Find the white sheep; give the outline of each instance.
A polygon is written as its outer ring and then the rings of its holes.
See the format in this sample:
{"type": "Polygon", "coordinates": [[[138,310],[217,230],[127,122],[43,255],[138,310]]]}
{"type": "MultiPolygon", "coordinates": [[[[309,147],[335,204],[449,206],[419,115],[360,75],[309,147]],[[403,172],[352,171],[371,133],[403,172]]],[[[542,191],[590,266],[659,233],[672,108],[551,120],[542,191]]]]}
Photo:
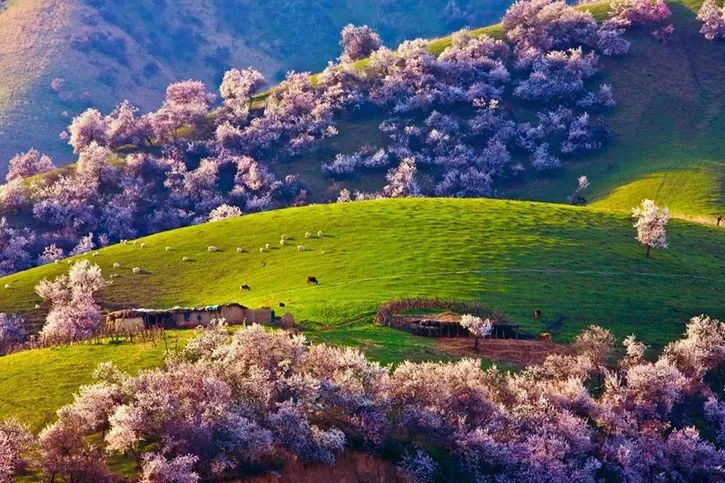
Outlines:
{"type": "Polygon", "coordinates": [[[11,289],[11,285],[10,284],[6,284],[5,283],[4,288],[7,290],[11,289]]]}
{"type": "Polygon", "coordinates": [[[286,241],[285,239],[281,239],[280,241],[280,245],[282,246],[286,245],[286,241]]]}
{"type": "Polygon", "coordinates": [[[173,249],[169,246],[166,246],[165,249],[166,252],[169,252],[173,249]]]}
{"type": "Polygon", "coordinates": [[[321,230],[317,232],[317,236],[321,238],[322,237],[324,236],[323,230],[322,232],[321,230]]]}
{"type": "Polygon", "coordinates": [[[99,256],[99,253],[97,252],[95,252],[91,255],[94,257],[99,256]]]}
{"type": "Polygon", "coordinates": [[[117,262],[113,263],[113,268],[121,268],[121,264],[117,262]]]}
{"type": "Polygon", "coordinates": [[[140,248],[146,248],[147,246],[147,244],[146,243],[142,243],[138,246],[140,246],[140,248]]]}
{"type": "Polygon", "coordinates": [[[126,245],[128,242],[128,240],[126,239],[121,239],[120,242],[121,245],[126,245]]]}
{"type": "Polygon", "coordinates": [[[306,250],[305,246],[301,245],[298,245],[297,248],[298,251],[304,251],[306,250]]]}
{"type": "Polygon", "coordinates": [[[183,262],[187,262],[189,261],[189,257],[185,256],[182,259],[183,262]]]}
{"type": "Polygon", "coordinates": [[[218,247],[211,245],[213,246],[210,246],[206,249],[210,252],[216,252],[218,251],[218,247]]]}
{"type": "Polygon", "coordinates": [[[267,250],[267,251],[271,249],[269,248],[271,248],[269,243],[266,243],[265,246],[265,250],[267,250]]]}
{"type": "Polygon", "coordinates": [[[237,247],[236,250],[236,252],[240,254],[243,253],[243,248],[239,247],[237,247]]]}
{"type": "Polygon", "coordinates": [[[286,234],[282,234],[281,236],[281,240],[286,240],[284,241],[288,240],[288,235],[286,234]]]}
{"type": "Polygon", "coordinates": [[[34,308],[36,309],[36,310],[41,308],[42,307],[38,304],[35,304],[34,308]]]}
{"type": "Polygon", "coordinates": [[[60,264],[61,260],[56,260],[55,259],[54,264],[60,264]]]}
{"type": "Polygon", "coordinates": [[[308,239],[312,237],[312,234],[309,232],[306,232],[304,236],[307,240],[308,239]]]}
{"type": "Polygon", "coordinates": [[[138,267],[134,267],[132,270],[133,273],[135,274],[139,274],[141,273],[141,269],[138,267]]]}
{"type": "Polygon", "coordinates": [[[261,252],[259,253],[264,253],[266,251],[264,247],[260,247],[259,251],[261,252]]]}

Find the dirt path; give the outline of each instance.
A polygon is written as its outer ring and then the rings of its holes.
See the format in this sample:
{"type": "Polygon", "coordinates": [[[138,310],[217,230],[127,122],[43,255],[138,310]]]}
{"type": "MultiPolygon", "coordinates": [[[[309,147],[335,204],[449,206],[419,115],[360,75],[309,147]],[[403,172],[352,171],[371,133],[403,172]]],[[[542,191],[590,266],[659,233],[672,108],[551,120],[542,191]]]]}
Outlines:
{"type": "Polygon", "coordinates": [[[459,356],[473,357],[495,361],[513,363],[523,366],[539,364],[550,354],[566,354],[571,352],[570,347],[550,342],[531,340],[503,339],[483,339],[479,341],[479,349],[477,353],[474,349],[474,340],[470,338],[438,338],[435,343],[436,349],[459,356]]]}

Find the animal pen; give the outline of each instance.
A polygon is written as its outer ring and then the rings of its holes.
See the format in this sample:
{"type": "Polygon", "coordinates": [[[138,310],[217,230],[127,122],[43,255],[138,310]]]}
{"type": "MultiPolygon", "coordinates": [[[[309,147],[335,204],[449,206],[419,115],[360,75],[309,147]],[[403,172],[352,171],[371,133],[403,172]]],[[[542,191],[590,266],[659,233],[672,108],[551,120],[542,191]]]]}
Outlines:
{"type": "Polygon", "coordinates": [[[490,337],[498,339],[518,339],[520,335],[519,325],[508,320],[500,313],[478,304],[462,301],[450,301],[439,299],[402,299],[392,301],[380,306],[375,321],[381,325],[392,327],[410,332],[416,335],[428,337],[470,337],[469,331],[460,324],[461,314],[470,314],[493,320],[493,328],[490,337]],[[437,313],[429,313],[437,310],[441,311],[437,313]],[[419,313],[405,313],[410,311],[419,313]]]}

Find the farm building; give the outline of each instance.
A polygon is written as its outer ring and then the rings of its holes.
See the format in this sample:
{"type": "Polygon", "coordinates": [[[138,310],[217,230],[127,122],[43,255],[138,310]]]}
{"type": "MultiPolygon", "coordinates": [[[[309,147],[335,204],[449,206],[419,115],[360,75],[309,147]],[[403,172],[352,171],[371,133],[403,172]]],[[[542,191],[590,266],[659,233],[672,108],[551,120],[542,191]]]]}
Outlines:
{"type": "Polygon", "coordinates": [[[116,311],[108,314],[107,321],[116,331],[123,332],[134,331],[150,327],[179,328],[192,328],[209,324],[214,319],[224,319],[229,325],[236,325],[245,323],[272,324],[275,318],[273,309],[266,307],[252,309],[236,303],[231,304],[189,308],[177,307],[159,310],[138,308],[116,311]]]}

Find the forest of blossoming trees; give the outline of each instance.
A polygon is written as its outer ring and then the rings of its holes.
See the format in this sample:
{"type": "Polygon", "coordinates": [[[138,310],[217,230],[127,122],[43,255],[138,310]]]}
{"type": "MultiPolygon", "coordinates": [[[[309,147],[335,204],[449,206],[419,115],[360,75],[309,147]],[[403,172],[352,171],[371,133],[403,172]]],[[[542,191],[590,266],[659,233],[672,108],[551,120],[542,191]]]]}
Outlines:
{"type": "MultiPolygon", "coordinates": [[[[355,153],[340,153],[320,166],[321,174],[340,179],[368,170],[388,171],[386,185],[372,193],[342,191],[339,200],[426,195],[462,197],[495,196],[497,183],[523,173],[557,169],[565,157],[585,155],[607,143],[607,130],[603,115],[616,101],[611,87],[596,80],[600,67],[599,56],[625,55],[630,45],[622,36],[629,27],[643,28],[664,41],[671,32],[670,11],[661,0],[624,0],[613,4],[610,17],[599,25],[589,13],[555,0],[523,0],[511,6],[503,20],[504,41],[464,30],[453,35],[451,43],[436,57],[423,39],[403,43],[396,51],[384,48],[375,32],[366,27],[347,26],[342,33],[343,55],[320,74],[293,73],[262,97],[255,97],[266,81],[255,69],[228,70],[220,87],[220,102],[201,82],[185,81],[169,85],[163,105],[156,111],[141,115],[126,101],[107,116],[92,108],[78,115],[63,134],[79,157],[74,169],[54,171],[52,159],[33,149],[10,160],[7,182],[0,193],[0,274],[10,273],[125,239],[205,221],[211,218],[305,203],[310,193],[304,179],[294,174],[278,180],[265,160],[286,160],[318,149],[325,139],[338,135],[337,120],[363,109],[384,114],[380,129],[385,141],[381,146],[364,146],[355,153]],[[524,106],[535,120],[518,121],[512,106],[524,106]],[[418,174],[424,170],[430,183],[420,183],[418,174]]],[[[703,8],[703,31],[708,38],[718,38],[718,8],[703,8]]]]}
{"type": "Polygon", "coordinates": [[[571,355],[550,355],[544,362],[517,373],[481,368],[480,361],[469,359],[448,363],[403,363],[391,369],[369,361],[356,349],[309,344],[304,337],[250,326],[231,334],[222,323],[201,330],[183,351],[170,357],[165,367],[130,376],[105,363],[97,367],[95,384],[81,387],[73,402],[59,409],[56,420],[35,437],[17,421],[0,422],[0,481],[8,481],[16,472],[40,471],[51,481],[113,481],[108,461],[121,453],[139,464],[142,482],[191,482],[278,468],[290,459],[331,464],[346,447],[392,457],[419,482],[443,477],[460,481],[722,481],[725,476],[725,403],[718,398],[725,358],[725,324],[705,316],[692,318],[682,339],[666,346],[656,362],[645,359],[646,345],[629,336],[618,351],[612,334],[598,326],[591,327],[575,338],[571,355]]]}

